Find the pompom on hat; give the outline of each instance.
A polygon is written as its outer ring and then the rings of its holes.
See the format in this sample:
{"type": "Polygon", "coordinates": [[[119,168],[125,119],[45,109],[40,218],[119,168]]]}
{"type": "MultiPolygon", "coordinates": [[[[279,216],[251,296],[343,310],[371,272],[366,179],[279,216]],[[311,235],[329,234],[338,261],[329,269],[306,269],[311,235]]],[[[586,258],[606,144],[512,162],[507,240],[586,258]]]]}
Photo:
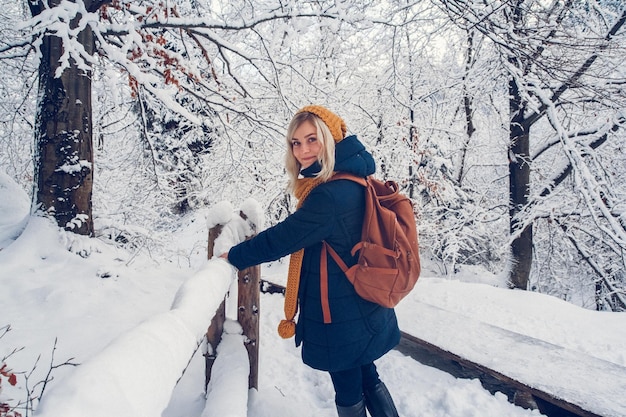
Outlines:
{"type": "Polygon", "coordinates": [[[344,139],[347,131],[347,127],[343,119],[334,113],[322,106],[316,105],[309,105],[300,109],[296,114],[307,112],[312,113],[319,117],[328,127],[332,135],[335,142],[337,143],[344,139]]]}

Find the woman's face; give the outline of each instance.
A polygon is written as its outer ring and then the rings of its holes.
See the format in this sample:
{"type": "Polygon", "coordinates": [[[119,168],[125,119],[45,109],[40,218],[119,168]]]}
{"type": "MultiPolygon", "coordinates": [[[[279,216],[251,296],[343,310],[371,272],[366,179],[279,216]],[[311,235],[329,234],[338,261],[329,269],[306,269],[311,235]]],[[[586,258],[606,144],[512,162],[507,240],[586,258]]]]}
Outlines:
{"type": "Polygon", "coordinates": [[[295,130],[291,139],[292,151],[294,156],[301,166],[302,169],[307,168],[317,161],[322,151],[322,145],[317,136],[317,128],[311,121],[305,121],[297,128],[295,130]]]}

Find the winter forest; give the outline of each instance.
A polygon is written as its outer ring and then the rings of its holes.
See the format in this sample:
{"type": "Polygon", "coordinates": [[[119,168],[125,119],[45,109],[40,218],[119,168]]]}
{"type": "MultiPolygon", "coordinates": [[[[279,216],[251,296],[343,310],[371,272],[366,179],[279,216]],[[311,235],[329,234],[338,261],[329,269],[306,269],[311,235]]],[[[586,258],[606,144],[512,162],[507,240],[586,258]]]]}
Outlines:
{"type": "Polygon", "coordinates": [[[3,1],[0,13],[0,167],[32,196],[32,211],[52,216],[62,228],[157,257],[167,258],[167,235],[186,214],[228,198],[235,206],[250,196],[262,203],[269,225],[285,217],[294,207],[286,191],[283,163],[285,127],[296,109],[313,102],[333,109],[373,152],[378,164],[377,177],[395,179],[416,203],[422,256],[435,262],[445,275],[464,265],[479,265],[490,271],[506,273],[510,287],[546,293],[592,310],[626,311],[626,158],[624,148],[626,121],[626,7],[620,0],[515,0],[321,1],[261,0],[257,1],[181,0],[124,2],[115,0],[3,1]]]}

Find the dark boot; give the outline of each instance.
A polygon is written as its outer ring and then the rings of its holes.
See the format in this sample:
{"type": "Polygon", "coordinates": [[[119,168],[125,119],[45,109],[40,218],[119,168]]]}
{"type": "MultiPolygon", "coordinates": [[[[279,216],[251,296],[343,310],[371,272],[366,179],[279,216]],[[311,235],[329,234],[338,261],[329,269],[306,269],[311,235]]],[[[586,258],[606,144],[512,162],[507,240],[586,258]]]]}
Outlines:
{"type": "Polygon", "coordinates": [[[399,416],[392,398],[388,390],[383,382],[381,382],[365,392],[365,402],[371,417],[399,417],[399,416]]]}
{"type": "Polygon", "coordinates": [[[366,417],[366,412],[365,403],[363,399],[353,406],[343,407],[338,405],[336,406],[339,417],[366,417]]]}

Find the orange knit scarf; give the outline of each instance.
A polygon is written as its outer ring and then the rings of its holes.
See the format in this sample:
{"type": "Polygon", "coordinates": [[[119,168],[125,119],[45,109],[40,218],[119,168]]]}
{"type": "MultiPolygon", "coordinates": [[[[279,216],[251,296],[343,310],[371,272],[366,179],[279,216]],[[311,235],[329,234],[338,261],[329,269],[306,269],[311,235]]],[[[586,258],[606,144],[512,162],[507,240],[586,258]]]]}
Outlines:
{"type": "MultiPolygon", "coordinates": [[[[284,310],[286,319],[281,320],[278,327],[278,333],[283,338],[289,338],[295,335],[295,323],[294,319],[298,308],[298,294],[302,261],[305,249],[301,249],[291,255],[289,265],[287,283],[285,294],[284,310]]],[[[296,186],[294,192],[295,197],[298,199],[297,209],[299,209],[310,192],[318,185],[324,181],[318,178],[302,178],[297,180],[296,186]]]]}

